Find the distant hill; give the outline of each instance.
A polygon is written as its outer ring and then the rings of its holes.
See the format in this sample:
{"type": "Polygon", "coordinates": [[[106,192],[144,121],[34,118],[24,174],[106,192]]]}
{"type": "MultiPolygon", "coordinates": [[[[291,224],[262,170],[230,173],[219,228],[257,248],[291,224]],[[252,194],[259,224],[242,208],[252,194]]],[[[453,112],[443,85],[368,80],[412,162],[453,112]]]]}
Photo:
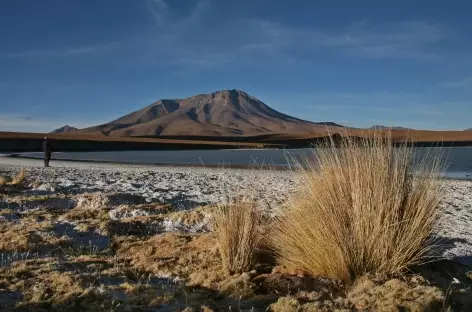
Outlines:
{"type": "Polygon", "coordinates": [[[315,124],[323,125],[328,126],[338,127],[342,128],[345,126],[336,123],[334,122],[315,122],[315,124]]]}
{"type": "Polygon", "coordinates": [[[470,129],[466,129],[463,131],[472,131],[472,128],[468,128],[470,129]]]}
{"type": "Polygon", "coordinates": [[[76,131],[78,130],[77,128],[69,126],[70,125],[66,125],[62,127],[51,132],[52,133],[64,133],[76,131]]]}
{"type": "Polygon", "coordinates": [[[382,129],[399,130],[414,130],[414,129],[402,127],[396,126],[389,126],[379,125],[375,125],[371,127],[368,129],[382,130],[382,129]]]}
{"type": "Polygon", "coordinates": [[[306,133],[311,134],[323,132],[327,129],[334,132],[341,129],[340,125],[330,122],[314,123],[286,115],[271,108],[259,100],[240,90],[225,90],[207,94],[202,94],[183,99],[160,100],[140,110],[131,113],[108,123],[80,130],[80,132],[84,132],[112,136],[223,136],[227,137],[234,136],[251,136],[283,133],[288,134],[306,133]]]}

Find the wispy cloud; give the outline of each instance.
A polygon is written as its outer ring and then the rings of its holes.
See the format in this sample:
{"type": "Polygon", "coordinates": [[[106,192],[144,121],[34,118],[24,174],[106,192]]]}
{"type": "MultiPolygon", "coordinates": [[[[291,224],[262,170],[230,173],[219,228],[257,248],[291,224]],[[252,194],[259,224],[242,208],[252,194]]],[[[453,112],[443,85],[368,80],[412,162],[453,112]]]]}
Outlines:
{"type": "Polygon", "coordinates": [[[425,60],[432,60],[440,58],[439,54],[435,50],[433,45],[443,40],[447,39],[447,28],[441,25],[417,21],[410,21],[406,22],[387,23],[378,25],[367,24],[357,27],[350,27],[344,32],[333,37],[345,38],[349,38],[349,41],[339,44],[339,47],[346,48],[348,53],[367,58],[405,58],[425,60]]]}
{"type": "Polygon", "coordinates": [[[440,42],[448,39],[450,30],[443,25],[422,21],[407,21],[391,23],[372,23],[365,21],[333,28],[302,27],[261,18],[248,18],[229,12],[222,13],[218,9],[219,2],[215,0],[197,0],[192,10],[184,13],[175,9],[171,0],[145,0],[143,7],[148,13],[154,23],[146,30],[116,42],[102,44],[71,47],[55,47],[13,52],[0,51],[0,59],[80,57],[89,57],[97,55],[105,55],[109,58],[119,55],[153,64],[185,68],[206,68],[232,63],[261,60],[272,56],[278,62],[290,61],[301,62],[308,59],[315,59],[318,52],[327,52],[333,55],[366,59],[397,59],[436,60],[442,57],[437,47],[440,42]]]}
{"type": "Polygon", "coordinates": [[[161,28],[165,28],[168,23],[169,23],[170,11],[168,4],[163,0],[147,0],[147,5],[149,10],[154,18],[155,21],[157,25],[161,28]]]}
{"type": "Polygon", "coordinates": [[[199,21],[209,10],[211,6],[211,0],[201,0],[197,1],[195,6],[192,11],[188,15],[184,16],[180,16],[170,8],[169,4],[164,0],[147,0],[147,7],[152,15],[157,26],[161,29],[165,30],[182,28],[182,27],[195,25],[193,24],[199,21]]]}
{"type": "Polygon", "coordinates": [[[402,59],[433,60],[440,59],[441,55],[435,48],[436,44],[447,39],[449,30],[443,25],[420,21],[408,21],[392,23],[374,24],[365,21],[341,28],[331,29],[303,28],[262,19],[250,19],[228,15],[221,18],[210,0],[199,0],[191,13],[183,17],[176,14],[165,0],[148,0],[148,9],[155,21],[157,29],[151,37],[146,39],[149,49],[146,57],[160,62],[177,66],[211,67],[231,62],[238,62],[271,56],[296,59],[310,58],[318,51],[328,51],[350,57],[369,59],[402,59]]]}
{"type": "Polygon", "coordinates": [[[252,43],[244,47],[267,49],[289,49],[294,47],[311,52],[321,49],[329,49],[343,54],[365,58],[407,58],[427,60],[438,59],[439,55],[432,46],[437,43],[447,38],[447,29],[443,26],[424,22],[414,21],[378,24],[372,24],[365,22],[352,25],[340,30],[303,29],[266,21],[260,21],[254,24],[255,32],[260,34],[257,43],[252,43]]]}
{"type": "Polygon", "coordinates": [[[441,83],[438,86],[442,88],[451,89],[463,89],[463,88],[472,90],[472,75],[453,81],[449,81],[441,83]]]}
{"type": "Polygon", "coordinates": [[[71,47],[48,49],[36,49],[24,51],[14,52],[4,52],[0,51],[0,58],[7,59],[37,58],[58,58],[73,57],[90,55],[94,55],[106,52],[111,50],[119,44],[116,42],[109,42],[111,43],[100,44],[88,46],[76,47],[71,47]]]}

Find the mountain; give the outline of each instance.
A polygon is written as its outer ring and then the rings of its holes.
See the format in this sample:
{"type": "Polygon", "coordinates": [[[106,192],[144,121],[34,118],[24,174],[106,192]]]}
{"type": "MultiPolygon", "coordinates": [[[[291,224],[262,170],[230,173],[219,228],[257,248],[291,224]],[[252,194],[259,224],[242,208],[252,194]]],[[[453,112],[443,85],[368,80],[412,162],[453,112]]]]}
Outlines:
{"type": "Polygon", "coordinates": [[[343,128],[345,126],[336,123],[334,122],[315,122],[315,124],[329,126],[338,127],[343,128]]]}
{"type": "Polygon", "coordinates": [[[414,130],[412,129],[403,127],[395,126],[387,126],[379,125],[375,125],[369,128],[370,129],[381,130],[385,129],[396,130],[414,130]]]}
{"type": "Polygon", "coordinates": [[[105,124],[80,130],[80,132],[99,133],[112,136],[246,136],[285,133],[313,133],[326,130],[328,128],[332,131],[338,129],[342,126],[330,122],[316,123],[306,121],[283,114],[271,108],[259,100],[240,90],[224,90],[208,94],[202,94],[184,99],[166,100],[160,100],[140,110],[136,111],[105,124]]]}
{"type": "Polygon", "coordinates": [[[463,131],[472,131],[472,128],[468,128],[470,129],[466,129],[463,131]]]}
{"type": "Polygon", "coordinates": [[[52,133],[64,133],[68,132],[77,131],[78,129],[74,127],[68,126],[70,125],[66,125],[62,127],[51,132],[52,133]]]}

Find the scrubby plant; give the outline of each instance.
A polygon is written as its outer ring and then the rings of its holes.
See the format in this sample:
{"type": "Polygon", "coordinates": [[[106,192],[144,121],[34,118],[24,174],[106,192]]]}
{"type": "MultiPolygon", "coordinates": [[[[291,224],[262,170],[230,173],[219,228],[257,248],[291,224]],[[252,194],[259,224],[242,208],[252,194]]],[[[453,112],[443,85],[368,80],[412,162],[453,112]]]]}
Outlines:
{"type": "Polygon", "coordinates": [[[221,257],[224,270],[228,274],[240,273],[249,271],[252,267],[254,263],[254,254],[258,245],[262,238],[261,225],[261,215],[256,211],[253,203],[240,202],[228,205],[222,205],[215,208],[213,216],[213,230],[218,246],[221,257]]]}
{"type": "Polygon", "coordinates": [[[395,145],[390,136],[376,132],[356,139],[345,137],[335,142],[333,140],[320,145],[313,152],[313,157],[297,164],[302,181],[300,191],[289,200],[288,207],[274,224],[272,234],[272,244],[280,261],[312,275],[332,277],[350,283],[357,277],[366,273],[385,275],[394,275],[404,272],[409,267],[426,260],[438,243],[432,237],[432,232],[437,220],[438,208],[443,193],[440,180],[436,175],[442,168],[442,156],[434,153],[427,153],[420,157],[407,144],[395,145]]]}

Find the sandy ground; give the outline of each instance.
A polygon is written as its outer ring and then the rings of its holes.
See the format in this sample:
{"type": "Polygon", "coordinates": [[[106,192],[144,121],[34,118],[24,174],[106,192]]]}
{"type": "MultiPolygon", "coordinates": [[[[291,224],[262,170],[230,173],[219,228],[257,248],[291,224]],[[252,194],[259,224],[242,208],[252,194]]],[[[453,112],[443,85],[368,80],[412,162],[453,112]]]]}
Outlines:
{"type": "MultiPolygon", "coordinates": [[[[73,194],[93,193],[134,195],[134,203],[156,203],[169,204],[181,210],[187,210],[204,205],[229,202],[236,198],[247,197],[257,201],[261,209],[273,212],[283,208],[287,199],[296,190],[298,183],[296,174],[286,171],[279,171],[213,168],[167,167],[53,161],[51,168],[43,168],[41,160],[0,157],[0,174],[17,172],[22,168],[27,169],[29,180],[41,182],[41,185],[29,191],[30,195],[73,194]]],[[[442,205],[442,213],[440,225],[436,233],[448,243],[444,255],[448,257],[456,257],[460,262],[472,263],[472,181],[444,180],[445,196],[442,205]]],[[[139,215],[141,212],[136,210],[124,215],[110,213],[113,218],[139,215]]]]}

